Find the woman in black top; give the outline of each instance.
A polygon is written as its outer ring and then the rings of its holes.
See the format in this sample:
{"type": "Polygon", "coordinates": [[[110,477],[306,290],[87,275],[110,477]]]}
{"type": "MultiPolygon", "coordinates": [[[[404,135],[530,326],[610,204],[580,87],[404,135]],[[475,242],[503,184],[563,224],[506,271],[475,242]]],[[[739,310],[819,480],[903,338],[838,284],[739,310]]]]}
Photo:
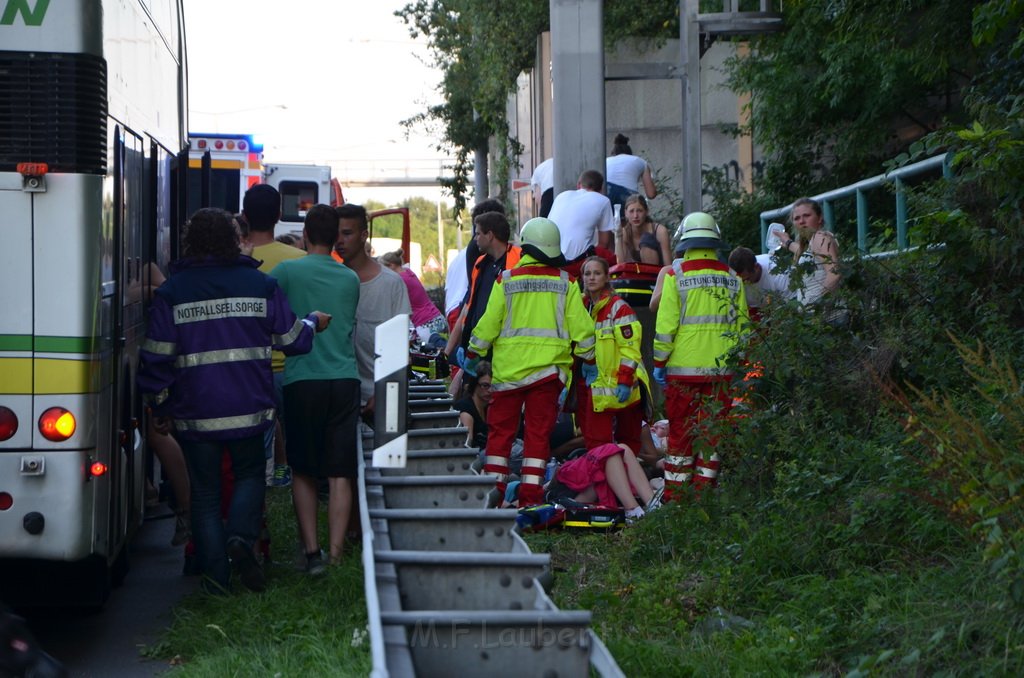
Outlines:
{"type": "Polygon", "coordinates": [[[488,432],[488,427],[486,422],[487,410],[491,400],[491,385],[492,381],[491,364],[485,360],[476,365],[477,377],[472,377],[467,374],[464,386],[465,397],[453,403],[452,408],[459,412],[460,423],[468,429],[468,433],[466,443],[467,447],[476,447],[483,451],[486,447],[488,432]]]}

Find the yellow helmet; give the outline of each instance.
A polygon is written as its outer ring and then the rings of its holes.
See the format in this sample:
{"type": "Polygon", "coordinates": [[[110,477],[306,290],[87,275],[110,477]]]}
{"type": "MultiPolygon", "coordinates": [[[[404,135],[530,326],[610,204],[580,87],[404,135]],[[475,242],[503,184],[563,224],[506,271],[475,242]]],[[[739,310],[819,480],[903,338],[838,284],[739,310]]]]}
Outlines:
{"type": "Polygon", "coordinates": [[[537,217],[529,220],[523,225],[520,235],[521,246],[525,249],[529,245],[549,259],[557,259],[561,254],[560,233],[556,224],[552,221],[543,217],[537,217]]]}
{"type": "Polygon", "coordinates": [[[704,212],[694,212],[687,215],[680,224],[676,233],[678,241],[674,251],[678,255],[687,250],[696,248],[717,249],[726,249],[727,245],[722,241],[720,230],[715,220],[711,215],[704,212]]]}

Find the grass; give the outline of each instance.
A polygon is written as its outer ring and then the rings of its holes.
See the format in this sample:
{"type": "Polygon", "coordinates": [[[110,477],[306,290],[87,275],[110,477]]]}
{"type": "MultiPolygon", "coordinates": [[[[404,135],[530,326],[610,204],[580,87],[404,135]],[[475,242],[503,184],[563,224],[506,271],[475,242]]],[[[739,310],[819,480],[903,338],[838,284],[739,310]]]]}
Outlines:
{"type": "MultiPolygon", "coordinates": [[[[871,491],[853,495],[848,512],[807,502],[805,519],[795,522],[789,509],[766,510],[737,486],[727,485],[703,501],[664,506],[631,528],[613,533],[586,534],[558,531],[527,535],[532,549],[551,553],[555,570],[553,597],[562,609],[591,609],[595,628],[627,676],[928,675],[1024,675],[1024,618],[984,567],[975,542],[938,521],[923,505],[871,491]]],[[[293,568],[294,525],[287,491],[273,491],[267,500],[276,561],[270,570],[266,593],[240,592],[224,599],[195,593],[177,608],[171,628],[147,654],[174,664],[173,676],[332,676],[367,675],[370,669],[361,568],[357,548],[323,578],[311,579],[293,568]]]]}
{"type": "MultiPolygon", "coordinates": [[[[810,516],[802,529],[786,529],[771,514],[759,511],[753,502],[736,502],[726,489],[698,505],[663,507],[632,528],[614,534],[542,533],[527,536],[532,549],[551,551],[556,572],[553,598],[562,609],[589,608],[594,613],[594,626],[627,676],[930,675],[1024,675],[1024,627],[1020,611],[1006,605],[1006,592],[987,575],[976,546],[967,540],[948,540],[942,553],[920,551],[897,558],[875,559],[880,547],[864,535],[847,535],[847,543],[831,543],[822,536],[835,532],[826,515],[810,516]],[[817,559],[807,554],[821,547],[817,559]]],[[[850,524],[845,516],[837,524],[850,524]]]]}
{"type": "MultiPolygon", "coordinates": [[[[312,579],[294,567],[297,537],[289,490],[267,490],[267,506],[274,563],[268,569],[267,590],[256,595],[236,585],[236,593],[222,598],[197,592],[187,598],[175,609],[172,625],[157,644],[147,649],[146,655],[168,661],[174,668],[171,675],[194,677],[255,676],[367,676],[371,667],[369,642],[364,633],[367,623],[359,545],[348,551],[341,565],[329,567],[326,575],[312,579]]],[[[326,517],[321,514],[322,543],[326,543],[326,517]]]]}
{"type": "MultiPolygon", "coordinates": [[[[780,461],[770,483],[759,470],[775,447],[744,460],[726,456],[722,487],[697,501],[691,498],[658,509],[635,526],[613,533],[546,532],[526,535],[533,551],[551,553],[555,574],[552,598],[563,609],[591,609],[594,628],[628,676],[1024,676],[1024,602],[1006,586],[1021,577],[999,576],[984,556],[985,540],[932,501],[934,486],[891,442],[898,425],[875,423],[874,438],[836,431],[818,447],[804,446],[798,460],[780,461]]],[[[275,557],[266,593],[214,598],[196,594],[179,606],[171,629],[148,654],[179,664],[173,673],[187,676],[366,675],[370,668],[361,570],[357,548],[324,578],[310,579],[292,568],[296,530],[287,491],[273,491],[268,502],[275,557]]]]}

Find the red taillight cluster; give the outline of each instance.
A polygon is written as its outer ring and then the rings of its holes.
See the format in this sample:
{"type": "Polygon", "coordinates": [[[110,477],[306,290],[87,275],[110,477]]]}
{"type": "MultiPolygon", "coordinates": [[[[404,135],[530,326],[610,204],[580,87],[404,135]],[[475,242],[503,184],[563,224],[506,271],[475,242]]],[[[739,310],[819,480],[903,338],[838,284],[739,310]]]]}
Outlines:
{"type": "Polygon", "coordinates": [[[13,411],[6,407],[0,406],[0,441],[8,440],[14,436],[18,429],[18,421],[17,417],[13,411]]]}
{"type": "Polygon", "coordinates": [[[46,439],[55,442],[62,442],[68,439],[74,434],[76,427],[76,421],[74,415],[63,407],[52,407],[43,412],[39,420],[39,430],[46,439]]]}

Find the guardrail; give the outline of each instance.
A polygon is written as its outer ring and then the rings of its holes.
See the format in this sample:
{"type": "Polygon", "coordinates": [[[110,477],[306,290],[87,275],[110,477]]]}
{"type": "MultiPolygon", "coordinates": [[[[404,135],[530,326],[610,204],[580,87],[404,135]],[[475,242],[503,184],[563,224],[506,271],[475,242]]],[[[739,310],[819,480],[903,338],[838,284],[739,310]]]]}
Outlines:
{"type": "MultiPolygon", "coordinates": [[[[907,235],[908,207],[905,181],[916,176],[941,171],[941,175],[947,179],[951,177],[951,154],[947,153],[926,159],[856,183],[810,197],[821,205],[827,230],[835,232],[834,201],[854,196],[856,200],[857,236],[858,249],[863,253],[868,252],[868,234],[870,223],[868,192],[894,183],[895,191],[895,214],[897,245],[898,250],[906,250],[909,246],[907,235]]],[[[771,222],[785,220],[793,206],[792,202],[787,206],[765,211],[760,213],[761,251],[767,251],[765,244],[768,226],[771,222]]]]}
{"type": "MultiPolygon", "coordinates": [[[[360,435],[359,475],[364,574],[372,661],[371,678],[460,675],[496,678],[534,676],[625,678],[611,654],[591,627],[592,615],[586,610],[559,610],[543,589],[553,576],[549,554],[534,554],[514,529],[516,510],[485,508],[496,479],[475,471],[479,450],[464,448],[467,430],[460,426],[443,381],[409,383],[399,428],[403,439],[403,465],[374,465],[387,460],[376,446],[381,438],[368,430],[360,435]]],[[[386,383],[377,392],[387,392],[386,383]]]]}

